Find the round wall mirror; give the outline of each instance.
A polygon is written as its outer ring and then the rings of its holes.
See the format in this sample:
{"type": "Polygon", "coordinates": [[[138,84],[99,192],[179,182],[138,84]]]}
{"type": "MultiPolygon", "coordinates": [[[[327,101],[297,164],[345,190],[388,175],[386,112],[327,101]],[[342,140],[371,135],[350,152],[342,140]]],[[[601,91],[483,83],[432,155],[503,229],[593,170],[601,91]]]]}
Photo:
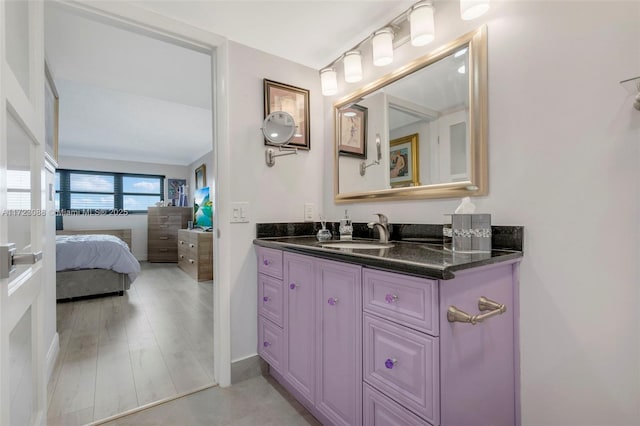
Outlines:
{"type": "Polygon", "coordinates": [[[291,141],[295,133],[296,127],[294,118],[288,113],[281,111],[277,111],[269,114],[263,122],[262,131],[265,138],[269,143],[276,145],[284,145],[291,141]]]}

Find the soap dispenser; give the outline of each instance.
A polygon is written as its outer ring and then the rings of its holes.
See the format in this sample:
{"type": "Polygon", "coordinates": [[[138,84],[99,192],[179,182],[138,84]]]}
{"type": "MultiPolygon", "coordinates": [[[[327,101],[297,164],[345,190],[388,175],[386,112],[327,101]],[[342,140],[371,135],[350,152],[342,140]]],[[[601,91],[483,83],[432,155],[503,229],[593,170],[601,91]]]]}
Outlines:
{"type": "Polygon", "coordinates": [[[353,230],[352,222],[348,215],[348,211],[345,209],[345,217],[340,220],[339,232],[340,234],[340,240],[352,240],[352,236],[353,230]]]}

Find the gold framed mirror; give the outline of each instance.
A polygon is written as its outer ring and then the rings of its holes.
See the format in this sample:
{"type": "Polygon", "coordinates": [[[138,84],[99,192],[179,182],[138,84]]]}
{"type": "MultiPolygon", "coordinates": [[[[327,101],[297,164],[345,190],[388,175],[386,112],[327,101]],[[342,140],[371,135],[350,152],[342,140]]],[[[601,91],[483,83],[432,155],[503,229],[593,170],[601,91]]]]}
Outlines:
{"type": "Polygon", "coordinates": [[[412,199],[445,198],[486,195],[488,191],[488,162],[487,141],[488,137],[487,48],[486,26],[482,26],[340,99],[334,103],[334,198],[336,203],[412,199]],[[344,110],[358,107],[368,112],[365,140],[367,157],[376,154],[376,142],[381,143],[382,158],[378,164],[369,168],[364,176],[360,172],[361,160],[345,154],[339,147],[345,144],[339,122],[344,110]],[[391,142],[413,135],[418,144],[414,149],[409,144],[399,145],[391,142]],[[398,174],[398,158],[407,163],[411,161],[416,165],[400,170],[408,176],[398,174]]]}

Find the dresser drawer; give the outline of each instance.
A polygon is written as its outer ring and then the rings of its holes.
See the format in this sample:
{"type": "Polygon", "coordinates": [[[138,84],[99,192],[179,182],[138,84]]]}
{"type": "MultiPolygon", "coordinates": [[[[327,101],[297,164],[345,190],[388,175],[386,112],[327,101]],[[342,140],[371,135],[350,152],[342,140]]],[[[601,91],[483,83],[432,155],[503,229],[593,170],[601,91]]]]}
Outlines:
{"type": "Polygon", "coordinates": [[[258,318],[258,354],[273,368],[282,374],[282,366],[284,339],[283,330],[268,320],[260,316],[258,318]]]}
{"type": "Polygon", "coordinates": [[[364,356],[363,377],[365,381],[420,416],[434,424],[439,424],[439,339],[366,314],[363,319],[363,350],[364,356]]]}
{"type": "Polygon", "coordinates": [[[257,248],[258,264],[258,272],[272,276],[276,278],[282,278],[283,264],[283,258],[282,251],[278,250],[261,247],[257,248]]]}
{"type": "Polygon", "coordinates": [[[363,386],[363,425],[388,426],[430,426],[430,424],[412,413],[408,410],[365,383],[363,386]]]}
{"type": "Polygon", "coordinates": [[[363,274],[363,310],[400,323],[435,336],[439,335],[438,294],[437,281],[365,268],[363,274]]]}
{"type": "Polygon", "coordinates": [[[283,326],[283,281],[263,274],[258,274],[258,313],[268,319],[269,319],[281,327],[283,326]]]}

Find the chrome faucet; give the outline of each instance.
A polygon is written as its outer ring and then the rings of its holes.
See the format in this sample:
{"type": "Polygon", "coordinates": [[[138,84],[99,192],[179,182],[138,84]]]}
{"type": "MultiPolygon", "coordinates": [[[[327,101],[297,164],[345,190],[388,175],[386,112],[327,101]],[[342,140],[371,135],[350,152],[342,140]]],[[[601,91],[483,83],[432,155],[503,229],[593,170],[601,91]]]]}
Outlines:
{"type": "Polygon", "coordinates": [[[371,222],[367,224],[368,228],[372,229],[377,226],[379,233],[380,237],[379,241],[382,243],[387,243],[390,238],[390,233],[389,229],[388,218],[384,214],[380,213],[375,213],[379,216],[378,222],[371,222]]]}

